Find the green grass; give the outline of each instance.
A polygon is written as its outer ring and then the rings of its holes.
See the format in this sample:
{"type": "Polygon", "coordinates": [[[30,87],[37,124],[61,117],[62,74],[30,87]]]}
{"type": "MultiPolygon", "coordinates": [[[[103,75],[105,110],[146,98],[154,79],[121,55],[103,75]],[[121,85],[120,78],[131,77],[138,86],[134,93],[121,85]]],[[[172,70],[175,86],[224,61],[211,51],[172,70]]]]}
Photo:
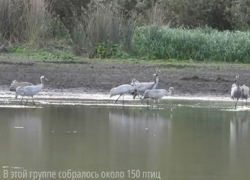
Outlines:
{"type": "Polygon", "coordinates": [[[147,59],[174,59],[183,60],[183,59],[190,60],[188,59],[207,62],[210,61],[233,62],[242,63],[250,63],[250,32],[232,31],[219,31],[212,29],[192,29],[170,28],[166,26],[143,26],[136,29],[133,37],[132,44],[133,50],[135,54],[139,57],[144,57],[147,59]]]}
{"type": "Polygon", "coordinates": [[[18,56],[32,58],[39,60],[47,60],[45,61],[54,60],[60,60],[71,61],[79,59],[79,58],[69,51],[59,50],[54,49],[52,50],[47,51],[49,50],[38,49],[32,48],[28,46],[12,46],[11,45],[10,50],[13,54],[13,55],[18,56]]]}
{"type": "Polygon", "coordinates": [[[97,58],[91,59],[84,57],[75,56],[71,51],[70,53],[70,48],[66,50],[65,49],[61,50],[52,48],[48,50],[44,50],[32,48],[29,46],[11,46],[10,49],[11,53],[1,54],[2,57],[10,56],[14,57],[18,59],[26,59],[46,61],[58,61],[60,64],[60,61],[82,61],[97,62],[106,64],[119,63],[123,64],[124,63],[142,64],[149,65],[155,65],[164,68],[170,68],[177,69],[182,68],[197,67],[197,68],[210,66],[217,67],[224,67],[232,65],[242,67],[250,66],[250,64],[246,64],[233,62],[221,61],[206,61],[186,60],[173,58],[169,59],[152,59],[130,58],[114,58],[106,59],[97,58]]]}

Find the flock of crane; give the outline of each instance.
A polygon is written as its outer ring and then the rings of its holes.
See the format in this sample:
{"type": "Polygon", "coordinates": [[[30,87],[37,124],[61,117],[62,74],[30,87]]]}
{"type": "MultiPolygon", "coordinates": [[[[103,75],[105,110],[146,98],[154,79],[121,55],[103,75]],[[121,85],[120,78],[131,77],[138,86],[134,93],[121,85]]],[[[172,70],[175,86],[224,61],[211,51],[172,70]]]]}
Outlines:
{"type": "Polygon", "coordinates": [[[174,94],[174,88],[172,87],[170,87],[168,91],[165,89],[156,89],[158,85],[159,80],[159,76],[160,70],[156,70],[156,72],[153,76],[155,77],[155,80],[152,82],[140,82],[134,78],[132,80],[131,84],[124,84],[117,87],[111,89],[110,92],[110,99],[112,96],[119,95],[115,102],[116,103],[122,95],[124,97],[125,94],[128,94],[133,95],[133,99],[135,99],[136,96],[142,96],[139,98],[143,100],[148,98],[153,99],[158,103],[159,106],[159,100],[164,96],[169,96],[174,94]]]}
{"type": "MultiPolygon", "coordinates": [[[[157,88],[159,81],[159,76],[160,70],[157,70],[155,74],[154,73],[155,80],[152,82],[140,82],[133,78],[131,84],[124,84],[111,89],[110,92],[110,98],[113,96],[119,95],[117,99],[115,101],[116,104],[117,102],[122,95],[123,97],[123,105],[124,103],[124,95],[128,94],[133,96],[133,99],[135,99],[137,95],[142,101],[145,99],[152,99],[159,104],[159,100],[164,96],[170,96],[174,94],[174,88],[172,87],[171,86],[168,90],[164,89],[157,89],[157,88]]],[[[22,96],[21,103],[22,104],[23,103],[23,99],[25,96],[27,97],[31,97],[32,99],[33,104],[35,105],[34,101],[33,96],[37,94],[41,91],[44,86],[44,80],[49,80],[43,76],[40,77],[41,82],[40,84],[34,85],[32,83],[26,82],[19,82],[15,80],[11,83],[10,87],[10,91],[12,91],[16,92],[15,98],[19,97],[17,96],[22,96]]],[[[246,107],[247,105],[247,100],[249,96],[249,87],[245,85],[241,86],[240,86],[238,81],[239,77],[237,74],[236,79],[236,84],[232,84],[231,91],[231,98],[236,100],[235,101],[235,108],[237,107],[237,103],[240,98],[246,100],[246,107]]],[[[27,98],[25,104],[26,105],[28,101],[28,98],[27,98]]]]}

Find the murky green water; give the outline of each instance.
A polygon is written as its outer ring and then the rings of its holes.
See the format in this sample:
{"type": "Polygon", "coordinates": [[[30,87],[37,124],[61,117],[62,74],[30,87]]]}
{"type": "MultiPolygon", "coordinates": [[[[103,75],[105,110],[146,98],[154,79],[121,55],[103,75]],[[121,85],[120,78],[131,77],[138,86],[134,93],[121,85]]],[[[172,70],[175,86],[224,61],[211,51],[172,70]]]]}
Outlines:
{"type": "MultiPolygon", "coordinates": [[[[30,108],[10,108],[4,107],[0,108],[0,165],[1,169],[0,179],[32,179],[34,172],[44,172],[40,179],[73,179],[58,173],[67,172],[71,173],[82,172],[95,172],[97,179],[132,179],[133,175],[137,179],[156,179],[160,175],[162,180],[221,180],[250,179],[250,136],[249,129],[250,111],[229,111],[232,103],[181,101],[163,101],[160,109],[140,107],[120,107],[91,105],[79,106],[45,106],[36,109],[30,108]],[[116,173],[117,178],[111,178],[112,172],[116,173]],[[49,176],[48,172],[54,172],[55,177],[49,176]]],[[[84,179],[94,179],[89,173],[84,179]]]]}

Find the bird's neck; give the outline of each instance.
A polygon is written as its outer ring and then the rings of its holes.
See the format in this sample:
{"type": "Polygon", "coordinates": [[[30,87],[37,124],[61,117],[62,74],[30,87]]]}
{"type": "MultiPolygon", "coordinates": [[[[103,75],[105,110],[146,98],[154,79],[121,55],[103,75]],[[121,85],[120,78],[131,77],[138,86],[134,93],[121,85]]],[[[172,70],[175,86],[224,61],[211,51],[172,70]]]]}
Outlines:
{"type": "Polygon", "coordinates": [[[236,77],[236,86],[239,87],[239,84],[238,77],[236,77]]]}
{"type": "Polygon", "coordinates": [[[42,77],[41,81],[41,85],[44,86],[44,79],[42,77]]]}
{"type": "Polygon", "coordinates": [[[132,83],[134,87],[137,87],[135,81],[133,79],[132,83]]]}
{"type": "Polygon", "coordinates": [[[156,85],[159,81],[159,79],[158,75],[157,75],[154,82],[155,82],[156,85]]]}

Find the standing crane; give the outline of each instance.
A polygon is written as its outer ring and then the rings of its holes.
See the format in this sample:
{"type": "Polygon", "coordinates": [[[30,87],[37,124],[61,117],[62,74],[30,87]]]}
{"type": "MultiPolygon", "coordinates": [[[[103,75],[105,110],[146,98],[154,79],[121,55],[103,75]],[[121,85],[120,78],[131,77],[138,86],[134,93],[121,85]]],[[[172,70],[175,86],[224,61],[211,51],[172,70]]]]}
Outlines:
{"type": "Polygon", "coordinates": [[[120,96],[116,99],[115,103],[117,103],[117,102],[122,95],[123,97],[123,105],[124,103],[124,95],[127,94],[132,94],[136,92],[136,90],[135,79],[132,80],[133,85],[129,84],[124,84],[111,89],[110,92],[110,99],[113,96],[118,95],[120,96]]]}
{"type": "Polygon", "coordinates": [[[172,87],[171,86],[168,90],[168,91],[165,89],[156,89],[146,90],[143,96],[142,101],[145,99],[150,98],[150,99],[154,99],[154,102],[157,101],[158,106],[159,104],[160,99],[162,99],[164,95],[165,96],[170,96],[174,94],[174,88],[172,87]]]}
{"type": "Polygon", "coordinates": [[[249,96],[249,87],[245,85],[244,85],[240,87],[242,91],[241,100],[242,98],[242,106],[243,104],[243,99],[246,99],[246,107],[247,105],[247,100],[249,96]]]}
{"type": "MultiPolygon", "coordinates": [[[[15,98],[19,97],[18,96],[18,95],[22,96],[21,103],[22,105],[23,98],[24,96],[31,97],[34,105],[35,105],[35,103],[33,97],[35,95],[39,93],[44,86],[44,79],[48,81],[48,79],[43,76],[40,77],[41,83],[36,85],[32,85],[21,87],[23,86],[18,86],[16,89],[16,94],[15,98]]],[[[25,105],[27,104],[28,100],[27,98],[25,105]]]]}
{"type": "Polygon", "coordinates": [[[159,82],[159,76],[158,76],[160,72],[160,70],[156,70],[156,72],[153,76],[155,77],[155,81],[151,82],[137,82],[135,83],[136,87],[136,91],[133,95],[133,98],[134,100],[137,95],[139,96],[140,95],[142,96],[145,92],[147,90],[151,89],[155,89],[157,86],[159,82]]]}
{"type": "Polygon", "coordinates": [[[239,101],[239,97],[240,99],[242,95],[242,91],[240,87],[238,82],[239,76],[238,74],[236,77],[236,84],[232,84],[231,91],[231,98],[234,99],[235,99],[235,108],[236,110],[238,99],[239,101]]]}

